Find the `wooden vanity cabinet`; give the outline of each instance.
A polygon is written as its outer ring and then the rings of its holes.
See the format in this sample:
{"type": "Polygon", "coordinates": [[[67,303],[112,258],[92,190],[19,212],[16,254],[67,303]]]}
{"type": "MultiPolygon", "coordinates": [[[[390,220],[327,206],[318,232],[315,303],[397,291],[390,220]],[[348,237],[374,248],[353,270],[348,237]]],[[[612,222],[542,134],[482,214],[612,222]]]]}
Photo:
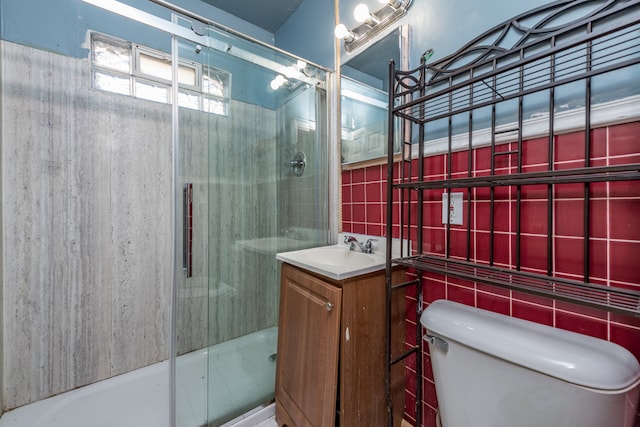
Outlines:
{"type": "MultiPolygon", "coordinates": [[[[276,419],[279,426],[296,427],[328,427],[332,426],[357,427],[386,427],[385,380],[385,271],[381,271],[338,281],[283,263],[282,265],[276,379],[276,419]]],[[[394,334],[399,340],[393,344],[395,349],[401,348],[404,328],[405,298],[394,292],[394,328],[394,334]]],[[[392,377],[395,414],[394,418],[400,424],[404,394],[404,372],[398,370],[392,377]]],[[[405,274],[401,269],[393,274],[405,274]]]]}

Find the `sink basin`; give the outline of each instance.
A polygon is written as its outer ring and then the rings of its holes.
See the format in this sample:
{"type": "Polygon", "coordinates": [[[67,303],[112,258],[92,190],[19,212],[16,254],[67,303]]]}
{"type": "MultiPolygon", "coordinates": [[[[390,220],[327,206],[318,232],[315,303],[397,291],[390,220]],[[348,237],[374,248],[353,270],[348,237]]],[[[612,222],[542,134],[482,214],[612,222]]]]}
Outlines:
{"type": "Polygon", "coordinates": [[[349,250],[349,247],[343,244],[334,245],[276,254],[277,259],[307,270],[314,272],[333,279],[340,280],[384,269],[386,265],[384,252],[369,254],[349,250]]]}
{"type": "Polygon", "coordinates": [[[375,264],[379,259],[373,255],[346,250],[343,247],[335,246],[330,247],[320,248],[303,253],[303,257],[307,262],[334,267],[358,268],[375,264]]]}

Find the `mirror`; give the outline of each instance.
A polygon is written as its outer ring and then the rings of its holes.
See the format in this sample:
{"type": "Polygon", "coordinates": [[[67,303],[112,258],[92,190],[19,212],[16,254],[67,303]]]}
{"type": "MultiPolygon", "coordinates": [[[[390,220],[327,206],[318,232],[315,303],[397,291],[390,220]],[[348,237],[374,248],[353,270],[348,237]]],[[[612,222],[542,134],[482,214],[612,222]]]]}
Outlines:
{"type": "Polygon", "coordinates": [[[343,165],[387,157],[388,104],[388,98],[389,60],[394,59],[398,67],[403,66],[407,44],[408,29],[405,25],[397,28],[367,48],[356,56],[350,58],[341,66],[341,114],[342,120],[341,161],[343,165]]]}

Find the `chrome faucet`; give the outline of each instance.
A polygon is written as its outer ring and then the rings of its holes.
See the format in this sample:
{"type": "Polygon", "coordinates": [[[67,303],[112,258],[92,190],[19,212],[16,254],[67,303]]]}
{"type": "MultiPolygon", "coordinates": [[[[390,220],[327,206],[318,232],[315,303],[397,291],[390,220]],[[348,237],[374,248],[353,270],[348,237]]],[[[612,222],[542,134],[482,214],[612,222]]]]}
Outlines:
{"type": "Polygon", "coordinates": [[[344,243],[350,245],[349,248],[351,251],[355,251],[358,246],[361,252],[370,254],[373,253],[372,242],[376,242],[378,239],[368,239],[365,243],[360,242],[353,236],[346,235],[344,238],[344,243]]]}

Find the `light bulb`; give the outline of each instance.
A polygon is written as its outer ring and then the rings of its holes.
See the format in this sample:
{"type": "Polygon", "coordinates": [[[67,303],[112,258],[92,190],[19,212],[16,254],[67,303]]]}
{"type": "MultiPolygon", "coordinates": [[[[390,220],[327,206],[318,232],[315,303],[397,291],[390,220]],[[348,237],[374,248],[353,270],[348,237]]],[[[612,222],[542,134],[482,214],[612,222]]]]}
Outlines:
{"type": "Polygon", "coordinates": [[[340,24],[335,27],[334,33],[336,38],[340,39],[344,39],[345,38],[349,35],[349,31],[345,25],[344,24],[340,24]]]}
{"type": "Polygon", "coordinates": [[[345,40],[345,42],[351,42],[355,40],[355,36],[353,32],[351,32],[344,24],[340,24],[338,25],[337,25],[334,31],[336,38],[343,40],[345,40]]]}
{"type": "Polygon", "coordinates": [[[270,86],[273,90],[276,90],[280,88],[287,80],[283,75],[279,74],[271,81],[270,86]]]}
{"type": "Polygon", "coordinates": [[[357,5],[354,11],[354,17],[356,21],[360,23],[368,21],[372,20],[371,19],[369,8],[368,9],[367,5],[361,3],[357,5]]]}

